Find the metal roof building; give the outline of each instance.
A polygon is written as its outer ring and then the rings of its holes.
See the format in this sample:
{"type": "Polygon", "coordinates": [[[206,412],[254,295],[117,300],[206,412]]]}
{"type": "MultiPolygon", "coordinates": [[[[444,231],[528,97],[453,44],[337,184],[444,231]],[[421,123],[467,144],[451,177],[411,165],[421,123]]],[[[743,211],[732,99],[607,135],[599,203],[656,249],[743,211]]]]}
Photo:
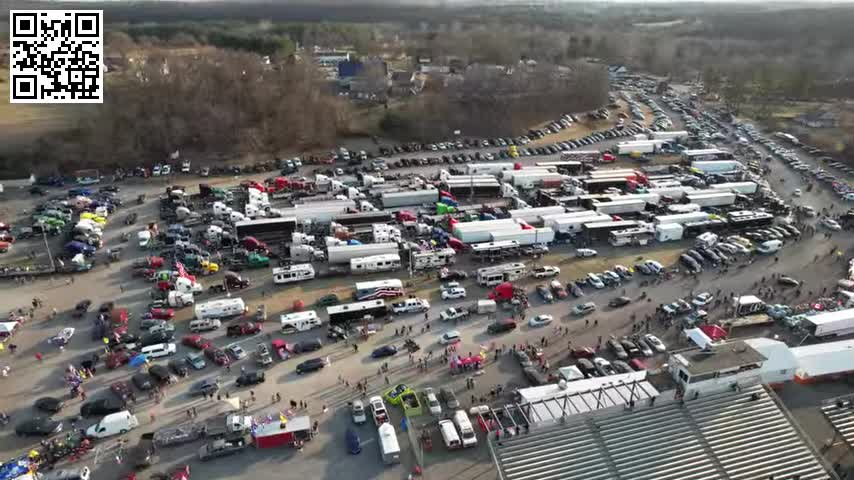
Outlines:
{"type": "Polygon", "coordinates": [[[759,385],[741,390],[705,396],[686,401],[656,402],[654,406],[640,406],[633,409],[615,409],[567,417],[562,424],[497,439],[495,434],[489,434],[489,445],[498,470],[498,478],[504,480],[686,480],[797,479],[802,480],[837,479],[770,393],[759,385]]]}

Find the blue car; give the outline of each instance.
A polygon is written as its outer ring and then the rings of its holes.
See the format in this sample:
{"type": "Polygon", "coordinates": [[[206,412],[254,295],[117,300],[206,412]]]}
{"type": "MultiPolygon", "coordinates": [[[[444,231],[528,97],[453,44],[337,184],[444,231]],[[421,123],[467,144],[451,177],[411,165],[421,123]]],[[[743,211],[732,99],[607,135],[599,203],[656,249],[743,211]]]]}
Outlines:
{"type": "Polygon", "coordinates": [[[347,428],[345,435],[345,439],[347,447],[348,452],[353,455],[359,454],[362,450],[360,437],[356,431],[351,428],[347,428]]]}
{"type": "Polygon", "coordinates": [[[387,345],[378,348],[374,350],[371,354],[372,358],[380,358],[390,356],[392,356],[396,354],[398,350],[396,346],[391,345],[387,345]]]}
{"type": "Polygon", "coordinates": [[[79,241],[70,241],[65,245],[65,249],[68,253],[73,254],[79,254],[81,253],[87,257],[93,255],[96,251],[95,247],[79,241]]]}

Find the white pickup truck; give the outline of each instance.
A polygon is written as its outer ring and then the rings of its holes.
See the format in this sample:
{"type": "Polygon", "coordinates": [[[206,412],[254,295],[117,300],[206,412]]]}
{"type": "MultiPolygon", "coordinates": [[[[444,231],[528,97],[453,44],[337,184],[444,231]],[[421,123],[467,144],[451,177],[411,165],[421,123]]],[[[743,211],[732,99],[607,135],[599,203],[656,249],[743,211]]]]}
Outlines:
{"type": "Polygon", "coordinates": [[[369,398],[369,402],[372,415],[376,426],[380,426],[381,424],[389,421],[387,411],[383,401],[380,396],[374,396],[369,398]]]}
{"type": "Polygon", "coordinates": [[[428,300],[419,298],[409,298],[392,304],[392,310],[394,314],[417,313],[429,310],[430,305],[428,300]]]}

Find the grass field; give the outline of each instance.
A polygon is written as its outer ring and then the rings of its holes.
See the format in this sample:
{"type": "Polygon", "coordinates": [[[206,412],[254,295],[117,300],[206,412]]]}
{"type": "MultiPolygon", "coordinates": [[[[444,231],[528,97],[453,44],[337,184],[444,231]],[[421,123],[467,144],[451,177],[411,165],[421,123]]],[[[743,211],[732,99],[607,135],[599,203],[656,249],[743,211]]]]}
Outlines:
{"type": "Polygon", "coordinates": [[[15,150],[32,143],[42,135],[60,129],[68,127],[76,111],[71,105],[44,105],[10,104],[10,96],[9,71],[3,68],[0,72],[0,118],[0,153],[15,150]]]}

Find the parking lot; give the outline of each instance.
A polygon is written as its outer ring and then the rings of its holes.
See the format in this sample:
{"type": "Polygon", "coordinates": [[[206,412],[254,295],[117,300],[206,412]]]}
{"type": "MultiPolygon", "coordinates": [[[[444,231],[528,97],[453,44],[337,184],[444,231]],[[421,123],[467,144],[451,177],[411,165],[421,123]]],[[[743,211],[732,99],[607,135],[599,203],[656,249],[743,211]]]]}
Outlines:
{"type": "MultiPolygon", "coordinates": [[[[367,381],[368,397],[401,382],[417,390],[427,386],[453,388],[464,408],[509,400],[513,389],[528,385],[514,356],[494,352],[525,344],[540,346],[552,369],[576,362],[568,356],[569,345],[595,347],[611,339],[649,331],[671,348],[688,345],[677,324],[657,317],[659,306],[707,291],[719,299],[757,292],[760,287],[776,287],[762,298],[768,303],[798,304],[814,299],[847,275],[847,260],[854,244],[849,234],[825,236],[818,217],[801,216],[798,224],[817,227],[819,233],[788,241],[778,255],[734,256],[728,270],[713,265],[693,277],[679,268],[679,255],[692,245],[692,240],[627,247],[596,245],[597,257],[575,258],[572,245],[556,245],[528,265],[559,266],[558,280],[563,284],[620,265],[633,266],[643,259],[654,259],[672,271],[667,280],[635,273],[631,279],[598,290],[584,287],[585,297],[545,302],[536,292],[536,286],[553,280],[526,278],[514,283],[526,291],[530,304],[516,330],[500,335],[487,334],[488,324],[513,317],[511,309],[499,309],[493,316],[477,315],[452,326],[438,320],[441,309],[467,306],[490,292],[470,279],[461,283],[468,291],[467,299],[441,300],[437,275],[394,273],[407,283],[407,294],[427,299],[432,306],[428,314],[401,314],[355,348],[347,342],[330,343],[322,329],[285,336],[280,333],[278,315],[289,310],[298,299],[308,306],[329,292],[348,298],[355,277],[332,277],[281,286],[273,285],[269,268],[241,271],[251,287],[231,294],[245,299],[251,317],[258,305],[265,305],[269,316],[260,333],[228,339],[225,328],[203,334],[220,348],[238,342],[250,355],[227,369],[212,364],[163,389],[163,399],[157,400],[141,392],[132,407],[142,426],[128,433],[125,446],[113,438],[97,443],[96,449],[82,460],[99,478],[128,472],[125,454],[146,431],[191,420],[202,421],[226,411],[223,402],[189,397],[188,389],[199,380],[221,377],[224,391],[248,403],[247,412],[276,420],[292,400],[308,402],[308,409],[297,409],[319,423],[316,437],[301,449],[250,450],[234,457],[202,463],[194,459],[199,443],[162,451],[158,471],[189,462],[195,475],[223,478],[277,478],[285,468],[288,476],[340,477],[342,472],[358,478],[404,478],[415,464],[415,447],[401,431],[401,409],[389,408],[403,453],[401,465],[387,467],[381,462],[375,427],[358,427],[364,450],[360,455],[348,455],[343,434],[351,423],[347,403],[358,397],[356,382],[367,381]],[[255,344],[282,337],[294,343],[320,337],[324,344],[319,354],[329,361],[323,371],[301,376],[294,369],[305,357],[274,361],[263,384],[239,388],[233,384],[243,368],[253,370],[255,344]],[[469,356],[485,350],[488,360],[478,375],[452,374],[442,360],[443,348],[436,339],[450,328],[461,332],[457,353],[469,356]],[[386,344],[402,345],[402,327],[412,328],[410,337],[422,348],[411,357],[402,352],[381,360],[371,359],[371,351],[386,344]],[[778,288],[771,280],[772,274],[789,275],[802,283],[799,290],[778,288]],[[572,315],[572,307],[591,300],[598,308],[586,316],[572,315]],[[552,315],[552,324],[534,328],[526,323],[534,315],[552,315]],[[608,302],[623,295],[631,301],[625,306],[609,307],[608,302]],[[845,256],[828,255],[834,250],[845,252],[845,256]],[[388,362],[388,372],[381,371],[382,362],[388,362]],[[493,394],[499,384],[504,394],[493,394]]],[[[82,275],[48,275],[20,285],[7,280],[0,297],[9,310],[28,309],[34,297],[44,303],[14,337],[15,353],[0,352],[0,366],[8,368],[0,403],[12,420],[3,432],[2,453],[6,459],[32,448],[34,439],[15,437],[13,425],[36,414],[32,405],[39,396],[68,397],[63,371],[105,348],[91,333],[94,311],[79,320],[72,317],[74,305],[84,299],[92,300],[93,310],[109,300],[131,312],[130,327],[134,332],[149,304],[152,284],[133,276],[133,262],[146,254],[135,246],[136,233],[146,224],[158,221],[157,199],[171,180],[160,179],[122,181],[119,194],[126,202],[115,214],[117,220],[132,212],[139,216],[135,226],[111,220],[104,230],[103,245],[92,270],[82,275]],[[77,329],[63,349],[46,341],[68,325],[77,329]],[[103,251],[116,245],[124,248],[118,261],[108,262],[103,251]],[[133,201],[143,193],[148,199],[140,205],[133,201]],[[133,241],[120,240],[128,232],[133,241]]],[[[844,210],[842,197],[826,182],[815,181],[779,159],[763,161],[771,169],[763,176],[780,197],[796,206],[844,210]]],[[[426,477],[472,479],[493,475],[488,452],[483,443],[474,450],[447,452],[434,433],[433,449],[423,455],[426,477]]],[[[102,366],[82,384],[88,401],[108,395],[112,383],[129,380],[136,371],[126,366],[110,371],[102,366]]],[[[38,200],[25,192],[9,192],[3,207],[5,218],[26,217],[38,200]]],[[[795,344],[801,340],[785,327],[774,325],[739,330],[735,336],[778,336],[795,344]]],[[[18,242],[10,258],[21,258],[33,250],[40,259],[47,258],[41,237],[18,242]]],[[[193,309],[178,309],[173,320],[176,340],[187,334],[193,309]]],[[[55,418],[65,421],[66,432],[84,400],[73,398],[55,418]]],[[[234,185],[245,179],[262,180],[270,174],[252,174],[237,178],[219,177],[206,180],[213,185],[234,185]]],[[[434,175],[437,165],[393,168],[390,173],[434,175]]],[[[559,158],[559,152],[513,159],[524,166],[559,158]]],[[[458,259],[453,269],[473,272],[482,265],[466,255],[458,259]]],[[[801,150],[798,159],[813,170],[824,162],[801,150]]],[[[719,319],[730,315],[723,303],[708,308],[711,319],[719,319]]],[[[606,150],[622,139],[611,138],[581,147],[606,150]]],[[[198,279],[206,287],[221,281],[223,272],[198,279]]],[[[658,368],[666,357],[658,354],[646,361],[649,368],[658,368]]],[[[183,359],[192,349],[179,343],[174,358],[183,359]]],[[[498,150],[499,146],[458,150],[464,154],[498,150]]],[[[388,163],[414,156],[405,152],[386,156],[388,163]]],[[[174,181],[192,186],[196,177],[177,177],[174,181]]],[[[357,280],[385,279],[391,275],[378,273],[357,280]]],[[[48,237],[52,249],[62,249],[62,241],[48,237]]],[[[90,426],[97,418],[79,420],[77,428],[90,426]]],[[[600,356],[613,361],[613,354],[604,347],[600,356]]],[[[682,128],[682,121],[673,113],[674,129],[682,128]]],[[[305,165],[300,172],[308,176],[315,166],[305,165]]],[[[215,297],[203,292],[195,302],[215,297]]],[[[619,166],[635,164],[621,159],[619,166]]]]}

